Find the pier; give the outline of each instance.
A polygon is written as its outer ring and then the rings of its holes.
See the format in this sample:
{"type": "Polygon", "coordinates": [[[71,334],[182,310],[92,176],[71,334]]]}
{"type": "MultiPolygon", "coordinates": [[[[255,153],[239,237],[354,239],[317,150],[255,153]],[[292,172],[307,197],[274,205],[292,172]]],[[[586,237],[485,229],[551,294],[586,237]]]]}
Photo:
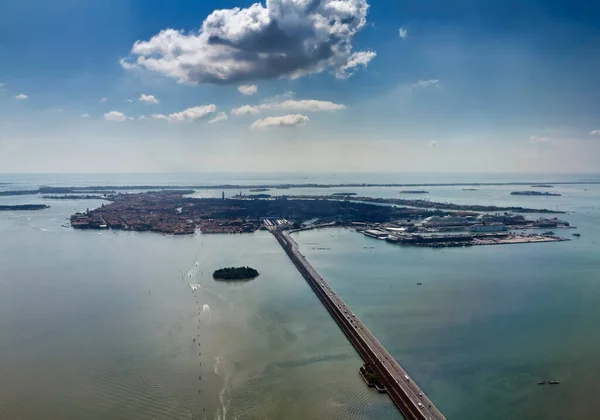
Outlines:
{"type": "Polygon", "coordinates": [[[336,293],[299,251],[296,242],[289,236],[289,232],[279,230],[276,226],[268,227],[289,257],[339,326],[366,364],[370,366],[380,379],[381,385],[407,420],[439,420],[446,419],[408,374],[336,293]]]}

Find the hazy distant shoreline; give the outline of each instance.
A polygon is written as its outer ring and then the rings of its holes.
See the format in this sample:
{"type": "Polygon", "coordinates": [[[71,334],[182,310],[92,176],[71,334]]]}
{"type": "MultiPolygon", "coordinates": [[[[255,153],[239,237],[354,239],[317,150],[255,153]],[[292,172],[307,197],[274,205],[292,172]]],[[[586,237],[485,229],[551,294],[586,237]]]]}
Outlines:
{"type": "MultiPolygon", "coordinates": [[[[455,186],[459,187],[476,186],[530,186],[534,183],[530,182],[471,182],[449,183],[352,183],[330,184],[308,183],[273,184],[247,184],[193,185],[123,185],[71,187],[41,187],[38,189],[26,190],[0,191],[0,196],[23,195],[33,195],[41,193],[50,193],[61,194],[91,192],[97,192],[109,190],[157,190],[168,189],[172,190],[177,189],[214,190],[249,189],[280,189],[303,188],[357,188],[380,187],[451,187],[455,186]]],[[[600,181],[559,181],[555,182],[548,182],[548,184],[561,185],[599,185],[600,181]]]]}

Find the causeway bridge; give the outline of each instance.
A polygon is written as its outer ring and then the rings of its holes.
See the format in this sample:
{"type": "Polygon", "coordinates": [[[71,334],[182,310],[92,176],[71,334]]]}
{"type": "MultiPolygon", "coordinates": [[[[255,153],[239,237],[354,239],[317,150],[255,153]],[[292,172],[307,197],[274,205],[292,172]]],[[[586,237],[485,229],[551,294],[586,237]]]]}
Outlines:
{"type": "Polygon", "coordinates": [[[399,364],[344,302],[299,251],[296,242],[289,236],[289,232],[280,230],[276,226],[268,227],[289,257],[339,326],[359,354],[378,376],[388,395],[407,420],[441,420],[445,418],[432,402],[399,364]]]}

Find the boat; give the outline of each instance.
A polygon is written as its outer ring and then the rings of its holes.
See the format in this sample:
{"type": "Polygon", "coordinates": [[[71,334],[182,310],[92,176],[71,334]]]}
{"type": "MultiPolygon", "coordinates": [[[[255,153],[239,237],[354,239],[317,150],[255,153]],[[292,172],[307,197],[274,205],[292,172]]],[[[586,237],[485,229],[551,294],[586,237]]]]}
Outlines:
{"type": "Polygon", "coordinates": [[[546,381],[544,380],[540,381],[539,380],[538,385],[545,385],[546,383],[546,381]]]}
{"type": "Polygon", "coordinates": [[[582,235],[579,233],[573,233],[572,236],[576,237],[580,237],[582,235]]]}
{"type": "Polygon", "coordinates": [[[417,285],[422,285],[422,282],[417,282],[417,285]]]}
{"type": "Polygon", "coordinates": [[[548,381],[548,383],[552,385],[560,384],[560,382],[555,380],[548,381]]]}

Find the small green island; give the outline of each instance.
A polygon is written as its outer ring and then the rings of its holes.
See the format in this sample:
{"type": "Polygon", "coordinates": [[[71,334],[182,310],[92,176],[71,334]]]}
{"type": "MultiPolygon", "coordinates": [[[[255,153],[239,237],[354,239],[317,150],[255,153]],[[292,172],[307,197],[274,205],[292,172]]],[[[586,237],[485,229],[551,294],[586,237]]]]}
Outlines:
{"type": "Polygon", "coordinates": [[[50,208],[50,206],[43,204],[22,204],[20,205],[0,205],[0,211],[6,211],[25,210],[29,211],[30,210],[42,210],[50,208]]]}
{"type": "Polygon", "coordinates": [[[228,268],[217,269],[213,274],[213,278],[216,280],[230,281],[233,280],[250,280],[255,278],[259,275],[258,271],[253,268],[249,267],[226,267],[228,268]]]}

